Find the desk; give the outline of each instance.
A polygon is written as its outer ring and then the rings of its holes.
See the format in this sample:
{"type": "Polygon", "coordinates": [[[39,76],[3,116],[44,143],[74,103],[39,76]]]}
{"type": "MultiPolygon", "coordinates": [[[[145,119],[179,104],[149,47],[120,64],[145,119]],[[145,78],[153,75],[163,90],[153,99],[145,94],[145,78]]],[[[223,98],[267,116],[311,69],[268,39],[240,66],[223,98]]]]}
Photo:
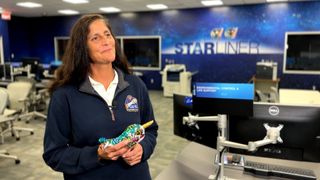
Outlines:
{"type": "Polygon", "coordinates": [[[4,80],[0,79],[0,87],[7,87],[7,85],[11,82],[13,81],[8,80],[4,80]]]}
{"type": "MultiPolygon", "coordinates": [[[[155,180],[166,180],[170,179],[179,180],[206,180],[210,174],[217,173],[218,167],[213,164],[214,157],[217,152],[216,150],[200,144],[194,142],[190,142],[186,147],[169,166],[165,169],[157,176],[155,180]]],[[[251,156],[244,156],[248,160],[260,162],[266,162],[272,164],[281,165],[299,168],[309,169],[313,170],[319,180],[320,176],[320,163],[316,163],[296,161],[284,160],[268,158],[257,157],[251,156]]],[[[244,174],[242,168],[235,168],[225,167],[225,175],[230,178],[241,179],[261,179],[261,176],[257,177],[249,174],[244,174]]]]}
{"type": "MultiPolygon", "coordinates": [[[[40,81],[42,82],[37,82],[35,86],[36,86],[36,89],[42,89],[47,88],[50,82],[51,81],[40,81]]],[[[14,82],[12,81],[4,80],[0,80],[0,87],[4,87],[6,88],[9,83],[14,82]]]]}
{"type": "Polygon", "coordinates": [[[307,105],[320,105],[320,92],[315,90],[311,90],[293,89],[279,89],[279,102],[282,104],[288,104],[307,105]]]}

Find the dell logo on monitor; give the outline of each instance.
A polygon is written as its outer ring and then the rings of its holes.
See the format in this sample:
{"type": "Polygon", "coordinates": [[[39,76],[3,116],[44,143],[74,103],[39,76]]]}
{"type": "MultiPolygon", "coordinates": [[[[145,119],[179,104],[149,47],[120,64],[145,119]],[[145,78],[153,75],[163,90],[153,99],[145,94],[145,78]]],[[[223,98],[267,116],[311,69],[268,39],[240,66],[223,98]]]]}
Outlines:
{"type": "Polygon", "coordinates": [[[278,107],[276,106],[270,106],[269,109],[269,114],[273,116],[277,116],[278,115],[280,111],[278,107]]]}

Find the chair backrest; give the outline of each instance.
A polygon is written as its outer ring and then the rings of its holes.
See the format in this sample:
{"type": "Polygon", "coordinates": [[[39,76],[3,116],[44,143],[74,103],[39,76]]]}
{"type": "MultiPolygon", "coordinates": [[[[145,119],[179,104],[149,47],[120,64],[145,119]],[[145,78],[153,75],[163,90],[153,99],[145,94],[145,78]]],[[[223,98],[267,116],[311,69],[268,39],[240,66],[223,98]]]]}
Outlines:
{"type": "Polygon", "coordinates": [[[260,91],[261,90],[257,90],[255,91],[258,97],[258,101],[263,102],[269,102],[269,100],[268,96],[260,91]]]}
{"type": "Polygon", "coordinates": [[[5,88],[1,88],[0,86],[0,101],[1,99],[0,104],[0,115],[3,114],[4,111],[8,103],[8,97],[9,97],[7,92],[5,88]]]}
{"type": "Polygon", "coordinates": [[[272,101],[278,103],[279,101],[279,92],[277,88],[273,86],[269,88],[271,89],[271,91],[270,95],[272,100],[274,100],[272,101]]]}
{"type": "Polygon", "coordinates": [[[24,102],[21,102],[21,100],[27,99],[27,98],[30,93],[32,89],[33,84],[29,82],[19,81],[20,82],[16,81],[18,82],[13,82],[8,84],[7,89],[7,91],[9,95],[9,107],[16,110],[23,109],[24,107],[24,102]]]}
{"type": "Polygon", "coordinates": [[[17,81],[21,82],[19,81],[28,82],[32,83],[32,87],[33,91],[36,91],[36,83],[37,83],[35,79],[34,78],[30,78],[25,76],[17,76],[15,79],[15,81],[17,81]]]}

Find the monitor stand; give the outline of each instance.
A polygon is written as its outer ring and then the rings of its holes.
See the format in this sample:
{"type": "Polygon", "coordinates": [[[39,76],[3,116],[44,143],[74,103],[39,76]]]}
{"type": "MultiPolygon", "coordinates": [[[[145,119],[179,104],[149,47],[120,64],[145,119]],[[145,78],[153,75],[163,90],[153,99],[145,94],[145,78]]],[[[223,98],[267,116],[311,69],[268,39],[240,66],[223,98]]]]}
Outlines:
{"type": "MultiPolygon", "coordinates": [[[[224,174],[224,153],[226,148],[228,147],[240,149],[244,149],[250,151],[256,151],[258,147],[259,147],[270,144],[282,143],[283,142],[280,136],[280,132],[283,127],[282,123],[277,127],[270,127],[267,123],[263,124],[266,129],[266,135],[263,140],[253,141],[249,141],[247,145],[230,141],[227,140],[226,135],[227,119],[227,115],[223,114],[220,114],[216,116],[203,116],[201,117],[197,115],[195,116],[189,113],[189,117],[183,117],[183,123],[190,124],[196,124],[197,121],[214,121],[218,123],[217,149],[220,155],[218,156],[220,156],[217,162],[220,162],[220,168],[219,179],[221,180],[228,179],[224,174]]],[[[210,179],[216,179],[216,175],[211,175],[207,178],[210,179]]]]}

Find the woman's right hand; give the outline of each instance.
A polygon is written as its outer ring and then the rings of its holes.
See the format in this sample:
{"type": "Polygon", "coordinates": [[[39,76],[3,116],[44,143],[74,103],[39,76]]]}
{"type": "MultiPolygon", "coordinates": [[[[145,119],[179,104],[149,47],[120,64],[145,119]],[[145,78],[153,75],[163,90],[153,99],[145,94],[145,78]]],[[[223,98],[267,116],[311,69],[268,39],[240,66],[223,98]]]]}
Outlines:
{"type": "Polygon", "coordinates": [[[98,157],[102,159],[111,160],[116,160],[124,154],[130,150],[128,149],[130,149],[128,145],[129,141],[127,140],[125,140],[113,146],[110,146],[105,148],[103,144],[100,144],[98,150],[98,157]]]}

